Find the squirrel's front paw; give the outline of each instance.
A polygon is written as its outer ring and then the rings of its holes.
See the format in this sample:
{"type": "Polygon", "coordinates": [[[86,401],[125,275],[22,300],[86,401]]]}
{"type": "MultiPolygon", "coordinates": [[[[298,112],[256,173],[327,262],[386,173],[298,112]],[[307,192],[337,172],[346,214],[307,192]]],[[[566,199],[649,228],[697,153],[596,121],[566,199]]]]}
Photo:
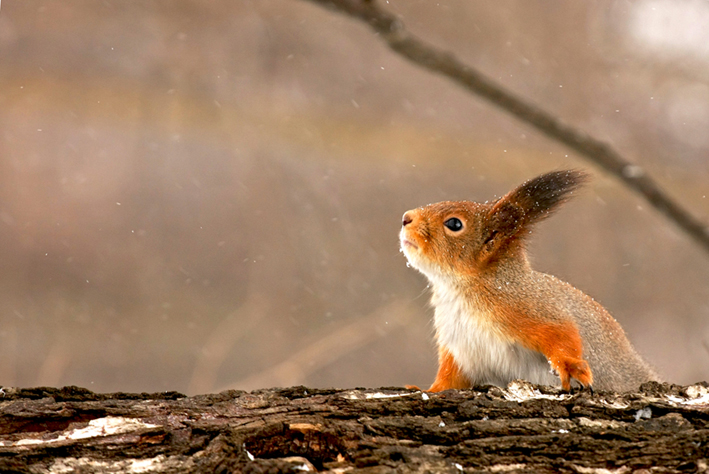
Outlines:
{"type": "Polygon", "coordinates": [[[553,367],[558,373],[561,379],[562,390],[570,391],[571,387],[570,381],[573,379],[577,380],[584,388],[592,388],[593,380],[593,376],[590,368],[587,362],[582,359],[578,359],[567,358],[558,361],[553,367]]]}

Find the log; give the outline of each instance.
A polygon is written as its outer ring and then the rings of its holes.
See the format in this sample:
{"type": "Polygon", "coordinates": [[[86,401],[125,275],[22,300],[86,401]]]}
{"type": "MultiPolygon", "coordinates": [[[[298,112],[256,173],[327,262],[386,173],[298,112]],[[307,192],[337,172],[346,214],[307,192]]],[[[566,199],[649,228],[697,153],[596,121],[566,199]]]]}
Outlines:
{"type": "Polygon", "coordinates": [[[21,389],[4,387],[0,392],[0,472],[14,473],[85,472],[108,473],[159,473],[234,472],[259,473],[324,471],[339,472],[559,472],[580,473],[685,472],[707,471],[709,464],[709,383],[687,386],[647,383],[634,393],[565,393],[556,389],[517,381],[504,388],[490,386],[432,394],[395,387],[376,389],[313,389],[300,386],[247,392],[233,391],[188,397],[176,392],[148,394],[100,394],[78,387],[21,389]]]}

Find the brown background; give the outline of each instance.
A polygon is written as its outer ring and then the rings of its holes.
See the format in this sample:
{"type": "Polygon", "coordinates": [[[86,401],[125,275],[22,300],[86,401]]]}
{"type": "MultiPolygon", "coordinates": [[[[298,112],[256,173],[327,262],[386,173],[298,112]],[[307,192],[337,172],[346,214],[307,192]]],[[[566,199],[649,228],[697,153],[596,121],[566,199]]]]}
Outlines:
{"type": "MultiPolygon", "coordinates": [[[[531,247],[535,267],[563,278],[602,301],[621,322],[640,351],[671,381],[686,383],[709,378],[709,256],[640,199],[572,153],[455,86],[396,57],[363,25],[301,0],[220,1],[5,0],[0,11],[0,384],[21,386],[78,384],[99,391],[179,390],[190,393],[291,384],[347,387],[430,383],[435,372],[435,360],[425,279],[407,267],[396,242],[401,214],[409,208],[444,199],[488,200],[540,172],[566,167],[590,168],[597,176],[587,191],[539,229],[531,247]]],[[[695,215],[709,221],[709,36],[709,9],[704,2],[667,0],[569,2],[516,0],[388,1],[413,33],[458,55],[510,89],[602,139],[645,168],[695,215]]]]}

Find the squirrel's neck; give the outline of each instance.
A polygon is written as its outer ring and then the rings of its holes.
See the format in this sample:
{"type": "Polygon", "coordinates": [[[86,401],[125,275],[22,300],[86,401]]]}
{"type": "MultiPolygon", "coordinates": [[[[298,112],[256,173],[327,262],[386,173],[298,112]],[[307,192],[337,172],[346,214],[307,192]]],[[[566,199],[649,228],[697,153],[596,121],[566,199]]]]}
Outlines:
{"type": "Polygon", "coordinates": [[[525,252],[520,252],[519,254],[512,257],[501,259],[486,268],[481,270],[477,275],[480,284],[484,286],[496,286],[502,284],[509,285],[515,283],[523,283],[534,273],[525,252]]]}
{"type": "Polygon", "coordinates": [[[435,306],[445,300],[451,300],[461,298],[465,300],[470,304],[481,307],[493,307],[501,300],[507,300],[507,302],[516,295],[525,293],[525,288],[530,285],[530,278],[533,278],[534,273],[525,255],[520,258],[508,258],[498,261],[480,271],[475,271],[462,275],[438,275],[434,278],[430,278],[434,295],[433,302],[435,306]]]}
{"type": "MultiPolygon", "coordinates": [[[[445,347],[460,342],[458,334],[461,327],[475,327],[476,341],[487,341],[494,345],[504,340],[506,344],[515,342],[512,329],[518,324],[509,309],[523,306],[534,286],[535,274],[526,258],[522,260],[508,260],[488,269],[484,272],[472,273],[454,278],[443,278],[437,281],[432,281],[432,303],[435,308],[434,322],[439,339],[445,347]]],[[[464,337],[466,348],[471,341],[464,337]]]]}

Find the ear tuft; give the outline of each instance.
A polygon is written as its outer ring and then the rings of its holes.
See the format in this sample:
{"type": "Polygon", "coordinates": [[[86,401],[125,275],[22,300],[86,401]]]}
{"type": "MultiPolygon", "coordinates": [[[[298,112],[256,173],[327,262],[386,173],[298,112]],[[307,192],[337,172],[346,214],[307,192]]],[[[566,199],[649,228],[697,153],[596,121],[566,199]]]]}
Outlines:
{"type": "Polygon", "coordinates": [[[553,172],[542,175],[526,182],[502,198],[498,203],[506,201],[518,206],[523,210],[525,223],[531,223],[549,216],[560,205],[570,199],[575,191],[579,189],[590,178],[587,173],[577,170],[566,170],[553,172]]]}
{"type": "Polygon", "coordinates": [[[549,216],[560,205],[570,199],[574,192],[587,181],[589,177],[587,173],[576,170],[549,172],[526,182],[495,202],[489,212],[488,217],[487,233],[483,246],[484,252],[491,258],[504,252],[504,248],[521,239],[525,230],[531,225],[549,216]]]}

